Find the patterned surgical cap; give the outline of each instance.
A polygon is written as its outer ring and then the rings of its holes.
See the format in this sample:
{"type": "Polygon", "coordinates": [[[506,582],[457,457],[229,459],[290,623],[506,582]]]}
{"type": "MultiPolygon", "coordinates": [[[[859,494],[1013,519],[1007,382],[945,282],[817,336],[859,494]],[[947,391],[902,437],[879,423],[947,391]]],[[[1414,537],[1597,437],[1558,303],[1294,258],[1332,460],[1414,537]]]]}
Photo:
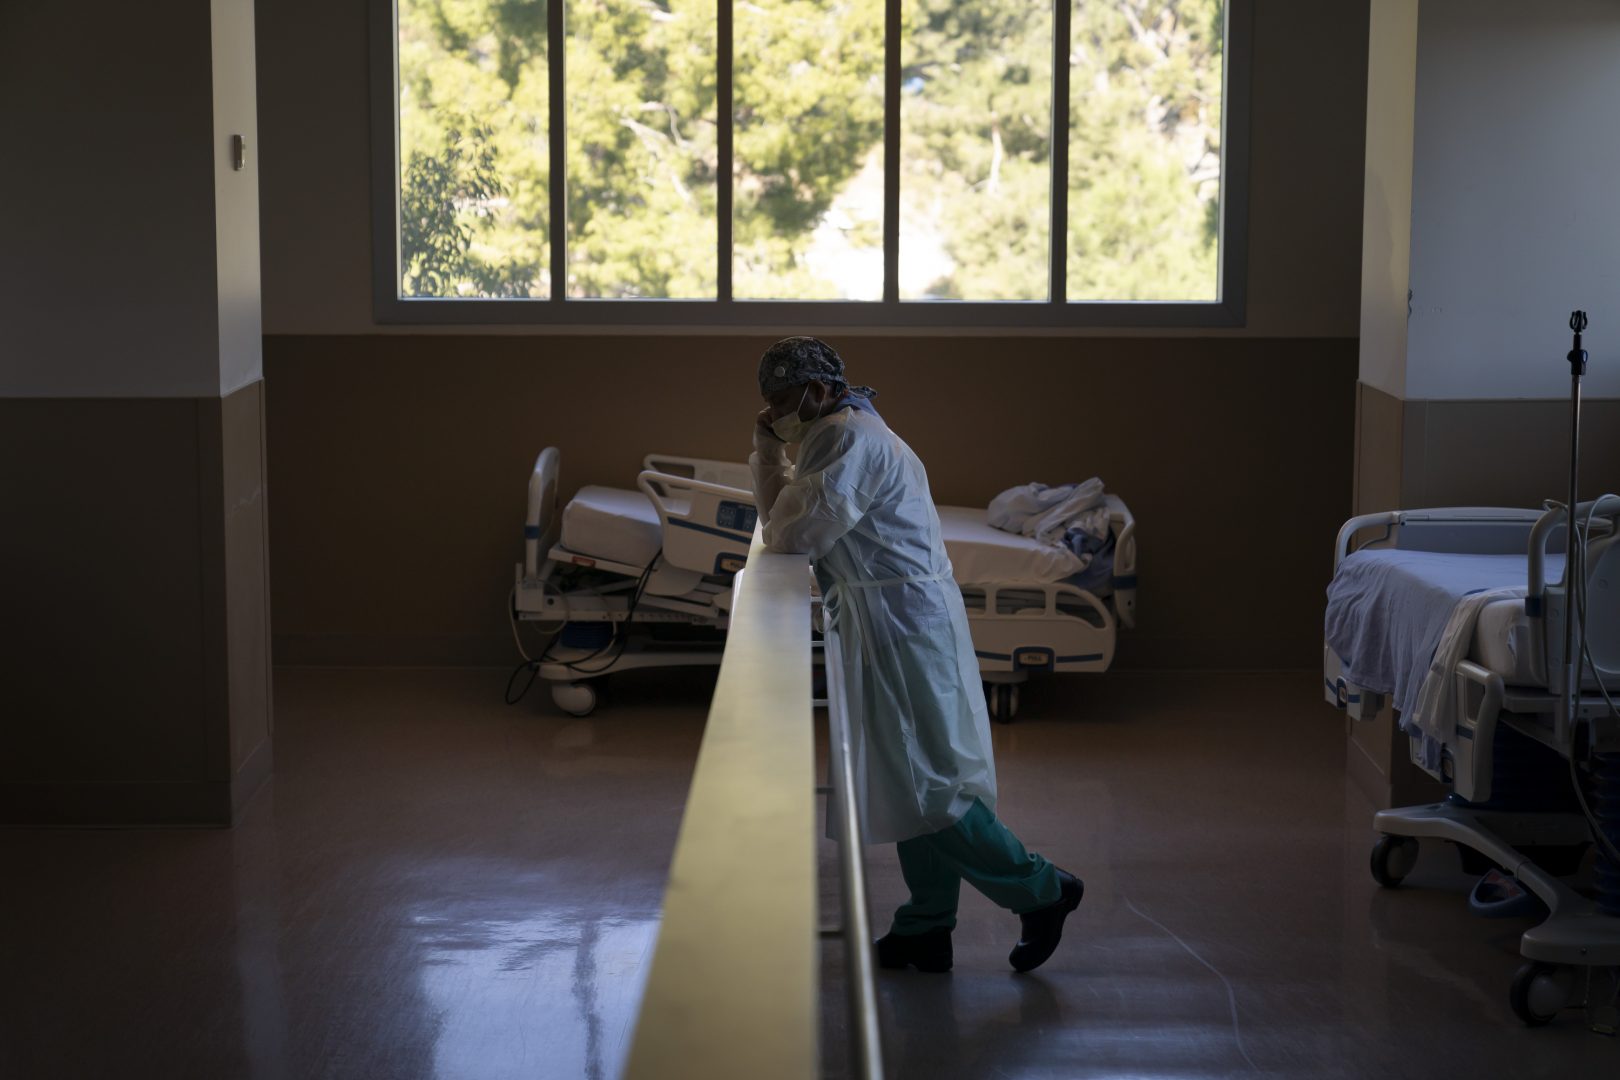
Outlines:
{"type": "Polygon", "coordinates": [[[784,389],[803,385],[813,380],[818,380],[841,392],[846,391],[870,398],[876,394],[870,387],[860,386],[851,387],[845,375],[843,360],[830,345],[814,337],[796,336],[782,339],[769,347],[762,356],[758,376],[762,395],[767,397],[784,389]]]}

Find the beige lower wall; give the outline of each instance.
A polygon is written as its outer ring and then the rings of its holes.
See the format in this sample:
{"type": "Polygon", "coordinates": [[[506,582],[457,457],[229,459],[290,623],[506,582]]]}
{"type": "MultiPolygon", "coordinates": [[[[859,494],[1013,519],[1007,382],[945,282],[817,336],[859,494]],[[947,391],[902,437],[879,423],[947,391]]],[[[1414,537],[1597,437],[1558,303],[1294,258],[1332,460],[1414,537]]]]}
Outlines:
{"type": "MultiPolygon", "coordinates": [[[[1565,400],[1404,401],[1366,384],[1358,384],[1357,459],[1357,512],[1439,506],[1539,506],[1546,499],[1564,500],[1568,487],[1570,406],[1565,400]]],[[[1620,399],[1600,399],[1583,403],[1581,497],[1620,490],[1620,399]]]]}
{"type": "Polygon", "coordinates": [[[7,679],[0,719],[0,824],[226,824],[269,773],[270,717],[262,382],[222,399],[0,399],[0,497],[7,510],[0,536],[0,591],[7,679]]]}
{"type": "Polygon", "coordinates": [[[217,571],[206,578],[219,584],[222,602],[211,606],[215,621],[208,637],[215,643],[210,670],[216,673],[216,702],[223,690],[223,706],[229,722],[226,753],[235,813],[269,773],[273,731],[267,458],[265,451],[266,386],[262,380],[221,400],[217,413],[212,407],[201,410],[209,429],[200,443],[206,451],[217,444],[218,455],[205,451],[203,462],[219,461],[219,471],[204,488],[220,492],[217,514],[209,514],[209,536],[217,541],[217,571]]]}
{"type": "MultiPolygon", "coordinates": [[[[270,477],[276,500],[271,542],[277,661],[284,663],[506,664],[515,659],[504,611],[520,547],[526,478],[538,450],[560,446],[565,493],[587,483],[631,487],[642,456],[652,450],[742,460],[758,403],[753,364],[767,340],[742,337],[623,338],[380,336],[266,338],[270,477]]],[[[1140,629],[1122,635],[1120,668],[1308,668],[1318,663],[1323,591],[1331,571],[1331,537],[1350,510],[1356,357],[1354,339],[1122,339],[834,338],[856,378],[879,387],[878,407],[925,461],[939,502],[983,506],[999,489],[1031,480],[1058,482],[1098,475],[1128,500],[1141,523],[1140,629]]]]}
{"type": "MultiPolygon", "coordinates": [[[[1480,505],[1539,506],[1545,499],[1565,500],[1568,490],[1570,412],[1568,401],[1548,400],[1510,401],[1407,401],[1404,443],[1409,451],[1403,462],[1403,497],[1407,506],[1480,505]]],[[[1620,491],[1620,399],[1588,401],[1583,408],[1581,497],[1586,499],[1603,492],[1620,491]]]]}
{"type": "Polygon", "coordinates": [[[1354,499],[1355,513],[1363,514],[1401,507],[1402,436],[1404,429],[1403,403],[1398,399],[1365,383],[1357,383],[1357,419],[1356,423],[1354,499]]]}

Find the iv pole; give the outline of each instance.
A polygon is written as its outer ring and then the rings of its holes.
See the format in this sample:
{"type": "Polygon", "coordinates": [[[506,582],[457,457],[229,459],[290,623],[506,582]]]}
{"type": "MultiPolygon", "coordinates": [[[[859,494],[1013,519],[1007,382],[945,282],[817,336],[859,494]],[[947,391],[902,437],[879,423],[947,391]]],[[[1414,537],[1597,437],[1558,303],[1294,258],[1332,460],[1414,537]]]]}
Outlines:
{"type": "Polygon", "coordinates": [[[1574,310],[1568,324],[1573,333],[1573,345],[1567,356],[1571,374],[1571,432],[1569,488],[1566,515],[1565,612],[1565,639],[1563,693],[1561,708],[1562,734],[1567,738],[1574,733],[1583,669],[1581,644],[1575,640],[1577,629],[1576,610],[1578,591],[1582,583],[1577,582],[1579,548],[1576,524],[1579,477],[1582,379],[1587,369],[1588,353],[1582,346],[1582,334],[1589,324],[1587,314],[1582,310],[1574,310]]]}

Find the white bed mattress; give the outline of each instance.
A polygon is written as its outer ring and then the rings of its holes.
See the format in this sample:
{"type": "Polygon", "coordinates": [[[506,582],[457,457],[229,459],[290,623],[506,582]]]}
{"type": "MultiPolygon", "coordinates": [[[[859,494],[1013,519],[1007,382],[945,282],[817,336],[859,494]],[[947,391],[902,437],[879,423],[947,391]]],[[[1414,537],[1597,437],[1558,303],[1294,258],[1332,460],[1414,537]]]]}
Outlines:
{"type": "Polygon", "coordinates": [[[953,565],[956,581],[964,583],[1016,582],[1053,583],[1065,580],[1083,569],[1078,557],[1067,549],[994,528],[987,523],[985,509],[939,506],[937,510],[947,551],[953,565]]]}
{"type": "Polygon", "coordinates": [[[596,486],[588,486],[581,489],[563,510],[560,544],[569,550],[588,557],[643,567],[652,561],[662,546],[661,527],[657,511],[646,495],[638,490],[627,490],[596,486]]]}
{"type": "MultiPolygon", "coordinates": [[[[1080,559],[1067,549],[990,527],[984,509],[938,506],[944,540],[959,583],[1005,582],[1055,583],[1069,578],[1081,570],[1080,559]]],[[[580,555],[643,567],[655,557],[663,542],[657,510],[641,491],[587,485],[564,507],[560,545],[580,555]]]]}
{"type": "Polygon", "coordinates": [[[1530,662],[1532,637],[1523,599],[1504,599],[1489,603],[1481,611],[1470,650],[1470,658],[1483,667],[1501,676],[1506,684],[1528,686],[1537,684],[1530,662]]]}

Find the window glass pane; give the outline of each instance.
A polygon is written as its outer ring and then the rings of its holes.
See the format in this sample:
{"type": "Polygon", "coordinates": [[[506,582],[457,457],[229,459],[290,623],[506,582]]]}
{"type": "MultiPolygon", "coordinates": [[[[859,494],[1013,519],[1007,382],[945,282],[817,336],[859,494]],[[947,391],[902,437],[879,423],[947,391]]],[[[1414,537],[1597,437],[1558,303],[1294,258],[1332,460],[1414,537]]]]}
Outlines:
{"type": "Polygon", "coordinates": [[[1071,300],[1217,300],[1224,6],[1221,0],[1136,0],[1109,3],[1079,0],[1073,6],[1070,64],[1071,96],[1066,293],[1071,300]]]}
{"type": "Polygon", "coordinates": [[[566,0],[568,295],[577,297],[713,299],[717,289],[716,0],[566,0]]]}
{"type": "Polygon", "coordinates": [[[1050,0],[906,0],[902,80],[902,153],[899,292],[901,297],[975,300],[1042,299],[1049,297],[1050,167],[1052,8],[1050,0]]]}
{"type": "Polygon", "coordinates": [[[400,244],[401,297],[548,296],[550,287],[548,267],[548,77],[545,3],[541,0],[399,0],[400,244]]]}
{"type": "Polygon", "coordinates": [[[738,298],[879,300],[883,294],[883,0],[753,0],[735,6],[733,294],[738,298]]]}

